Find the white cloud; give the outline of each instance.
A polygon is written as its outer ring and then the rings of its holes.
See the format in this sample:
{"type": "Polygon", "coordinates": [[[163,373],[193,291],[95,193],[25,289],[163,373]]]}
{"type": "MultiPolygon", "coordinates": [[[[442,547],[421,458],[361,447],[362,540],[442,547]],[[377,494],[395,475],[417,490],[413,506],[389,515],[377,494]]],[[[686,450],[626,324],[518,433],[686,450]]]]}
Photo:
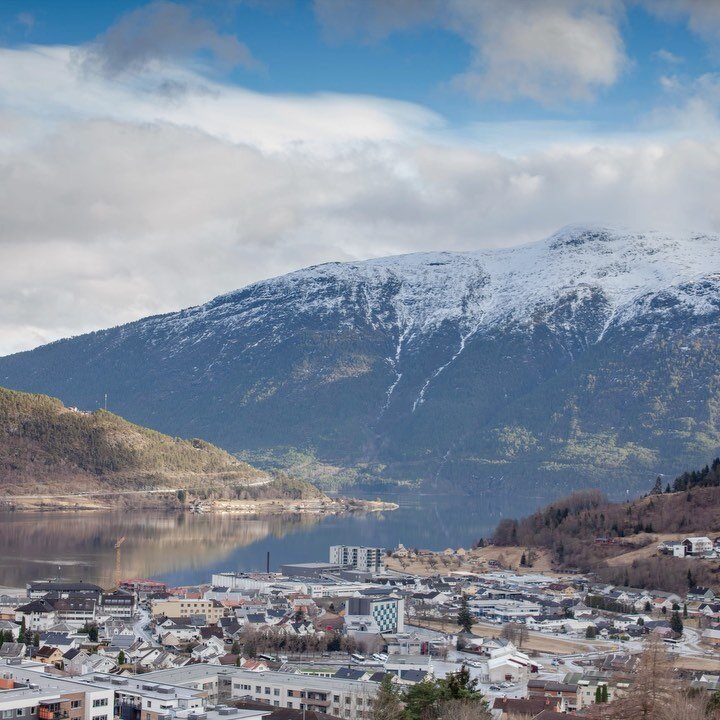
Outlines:
{"type": "Polygon", "coordinates": [[[660,60],[671,65],[675,65],[680,64],[684,62],[683,58],[677,55],[666,49],[662,48],[655,52],[654,55],[660,60]]]}
{"type": "Polygon", "coordinates": [[[312,263],[432,249],[464,249],[534,240],[569,222],[595,221],[642,227],[720,230],[720,145],[718,132],[706,132],[714,121],[716,85],[709,76],[704,82],[702,98],[670,110],[644,136],[602,137],[583,125],[573,129],[546,124],[478,125],[455,132],[432,113],[416,105],[355,96],[266,96],[216,84],[194,73],[164,64],[161,75],[182,82],[188,91],[176,97],[147,93],[143,79],[133,76],[120,81],[83,73],[69,48],[30,48],[0,51],[0,353],[25,348],[50,339],[200,302],[253,281],[312,263]]]}
{"type": "Polygon", "coordinates": [[[455,79],[455,84],[476,97],[510,100],[520,97],[530,98],[544,104],[591,98],[597,90],[611,86],[617,81],[627,63],[619,26],[623,13],[623,4],[618,0],[515,0],[446,0],[315,0],[316,13],[330,34],[339,38],[359,32],[372,40],[416,25],[429,24],[440,26],[462,37],[473,51],[470,67],[455,79]]]}

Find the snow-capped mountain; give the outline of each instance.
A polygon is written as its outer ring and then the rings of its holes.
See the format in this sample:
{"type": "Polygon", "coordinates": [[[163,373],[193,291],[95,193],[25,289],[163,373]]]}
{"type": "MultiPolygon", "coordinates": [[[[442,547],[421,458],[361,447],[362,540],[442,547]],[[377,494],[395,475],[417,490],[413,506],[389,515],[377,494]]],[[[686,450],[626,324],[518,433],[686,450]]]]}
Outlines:
{"type": "Polygon", "coordinates": [[[571,226],[540,242],[510,249],[457,253],[423,253],[351,263],[329,263],[252,285],[201,306],[56,343],[0,360],[0,385],[58,395],[67,403],[92,408],[107,391],[113,408],[129,418],[179,435],[198,434],[231,450],[276,454],[295,448],[314,453],[320,460],[391,480],[422,480],[473,488],[509,478],[522,483],[553,481],[565,488],[603,480],[611,487],[643,487],[659,472],[671,473],[707,460],[720,446],[718,326],[720,319],[720,238],[702,235],[673,236],[571,226]]]}

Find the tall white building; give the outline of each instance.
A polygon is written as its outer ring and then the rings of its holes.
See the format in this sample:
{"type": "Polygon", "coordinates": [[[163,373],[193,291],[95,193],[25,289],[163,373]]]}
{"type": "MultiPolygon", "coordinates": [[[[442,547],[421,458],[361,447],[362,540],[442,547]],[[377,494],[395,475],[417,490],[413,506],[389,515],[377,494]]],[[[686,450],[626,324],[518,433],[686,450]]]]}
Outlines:
{"type": "Polygon", "coordinates": [[[332,564],[369,572],[382,572],[385,567],[384,563],[385,553],[385,548],[337,545],[330,546],[329,561],[332,564]]]}

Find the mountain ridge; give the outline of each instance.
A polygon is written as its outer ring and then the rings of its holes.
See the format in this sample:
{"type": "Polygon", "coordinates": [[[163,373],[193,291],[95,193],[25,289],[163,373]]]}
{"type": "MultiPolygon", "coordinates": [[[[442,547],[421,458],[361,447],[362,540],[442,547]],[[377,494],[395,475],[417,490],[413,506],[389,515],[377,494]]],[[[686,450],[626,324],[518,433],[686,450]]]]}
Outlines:
{"type": "Polygon", "coordinates": [[[172,437],[127,421],[103,409],[92,413],[65,406],[58,400],[49,396],[12,391],[0,387],[0,497],[8,501],[33,494],[43,496],[88,494],[129,495],[136,493],[186,490],[199,497],[222,497],[235,488],[251,491],[276,481],[270,475],[236,459],[221,449],[199,439],[186,440],[172,437]]]}
{"type": "Polygon", "coordinates": [[[348,263],[328,263],[253,284],[195,307],[66,340],[0,359],[0,382],[25,389],[51,392],[76,405],[91,407],[106,390],[124,415],[175,434],[199,434],[251,458],[298,448],[326,463],[359,469],[363,475],[389,481],[420,481],[475,490],[538,471],[532,487],[556,485],[559,493],[603,477],[618,490],[631,484],[641,487],[658,471],[676,472],[717,450],[720,438],[716,401],[720,369],[715,359],[720,311],[720,243],[717,236],[627,232],[603,227],[571,226],[530,245],[496,250],[420,253],[348,263]]]}

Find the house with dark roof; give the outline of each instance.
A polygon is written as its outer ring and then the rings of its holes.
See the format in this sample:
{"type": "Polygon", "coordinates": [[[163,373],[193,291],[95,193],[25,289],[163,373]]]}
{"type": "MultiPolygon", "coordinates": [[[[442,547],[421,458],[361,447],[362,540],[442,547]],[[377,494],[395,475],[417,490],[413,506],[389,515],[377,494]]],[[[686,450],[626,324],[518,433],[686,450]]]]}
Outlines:
{"type": "Polygon", "coordinates": [[[39,662],[59,667],[63,660],[63,653],[56,647],[47,645],[40,648],[35,652],[33,659],[39,662]]]}
{"type": "Polygon", "coordinates": [[[57,618],[57,614],[54,606],[44,599],[36,599],[15,609],[15,620],[19,623],[24,620],[26,629],[35,631],[46,630],[56,622],[57,618]]]}
{"type": "Polygon", "coordinates": [[[35,581],[27,585],[27,596],[34,599],[44,597],[49,594],[54,594],[58,597],[67,597],[74,594],[80,594],[92,596],[98,601],[103,591],[100,586],[82,581],[77,582],[63,581],[35,581]]]}
{"type": "Polygon", "coordinates": [[[710,602],[714,600],[716,596],[712,589],[705,587],[694,587],[688,591],[687,598],[688,601],[710,602]]]}

